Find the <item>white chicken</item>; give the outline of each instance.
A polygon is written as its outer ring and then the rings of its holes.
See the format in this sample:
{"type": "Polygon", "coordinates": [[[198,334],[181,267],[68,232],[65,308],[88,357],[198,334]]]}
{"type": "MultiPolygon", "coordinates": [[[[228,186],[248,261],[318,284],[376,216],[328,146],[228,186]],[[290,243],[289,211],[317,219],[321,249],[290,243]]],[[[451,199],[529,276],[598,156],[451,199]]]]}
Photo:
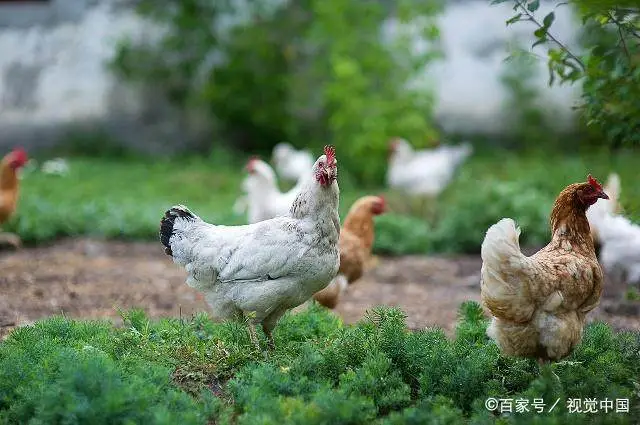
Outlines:
{"type": "Polygon", "coordinates": [[[594,239],[599,244],[599,256],[600,262],[605,271],[616,280],[632,283],[640,283],[640,226],[632,222],[627,218],[617,213],[620,190],[620,180],[618,174],[612,173],[609,177],[605,188],[610,194],[610,200],[597,204],[591,209],[586,212],[594,239]]]}
{"type": "Polygon", "coordinates": [[[69,166],[66,160],[62,158],[55,158],[50,160],[46,161],[42,164],[41,171],[45,174],[61,176],[67,175],[69,172],[69,166]]]}
{"type": "Polygon", "coordinates": [[[313,165],[313,157],[309,151],[303,150],[298,151],[293,146],[288,143],[283,142],[276,145],[272,152],[272,158],[277,174],[283,179],[287,181],[299,181],[300,177],[305,175],[313,165]]]}
{"type": "Polygon", "coordinates": [[[395,189],[399,189],[412,195],[436,197],[444,190],[452,179],[456,169],[473,151],[471,144],[467,142],[456,146],[443,145],[434,149],[415,151],[407,140],[400,138],[395,138],[390,141],[390,154],[387,181],[388,186],[395,189]]]}
{"type": "Polygon", "coordinates": [[[600,252],[600,261],[604,269],[612,276],[620,281],[637,284],[640,283],[640,226],[632,222],[624,216],[618,215],[606,215],[599,224],[599,230],[601,247],[600,252]]]}
{"type": "Polygon", "coordinates": [[[243,206],[246,211],[249,223],[254,223],[287,214],[297,195],[305,183],[306,179],[302,176],[298,180],[296,186],[284,193],[279,190],[275,174],[272,168],[265,162],[256,157],[251,157],[247,163],[246,168],[248,174],[243,182],[242,187],[245,193],[244,198],[244,206],[240,204],[241,200],[236,201],[236,205],[233,210],[239,211],[243,206]]]}
{"type": "Polygon", "coordinates": [[[619,200],[621,188],[620,179],[616,173],[611,173],[608,178],[604,188],[609,197],[609,200],[604,200],[593,205],[586,213],[590,226],[590,231],[596,248],[596,252],[599,255],[601,244],[599,227],[603,219],[607,216],[616,215],[620,210],[619,200]]]}
{"type": "Polygon", "coordinates": [[[315,293],[323,289],[336,276],[339,266],[338,244],[340,225],[338,213],[339,189],[337,182],[337,162],[334,148],[328,145],[307,174],[304,184],[287,215],[248,225],[236,226],[213,225],[205,222],[182,205],[174,206],[165,213],[160,226],[160,239],[165,248],[165,253],[173,257],[174,262],[185,267],[188,274],[186,283],[203,292],[216,320],[249,318],[249,333],[254,344],[259,347],[254,324],[261,323],[270,347],[274,347],[272,331],[280,317],[288,310],[302,304],[315,293]]]}

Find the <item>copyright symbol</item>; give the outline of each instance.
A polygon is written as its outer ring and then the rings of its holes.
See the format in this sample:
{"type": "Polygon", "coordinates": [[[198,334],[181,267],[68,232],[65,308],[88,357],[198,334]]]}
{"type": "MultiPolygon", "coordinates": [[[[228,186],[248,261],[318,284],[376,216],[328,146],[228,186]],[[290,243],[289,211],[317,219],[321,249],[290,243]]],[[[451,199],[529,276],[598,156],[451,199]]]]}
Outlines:
{"type": "Polygon", "coordinates": [[[490,411],[494,411],[498,408],[499,402],[496,398],[491,398],[491,397],[485,400],[485,408],[490,411]]]}

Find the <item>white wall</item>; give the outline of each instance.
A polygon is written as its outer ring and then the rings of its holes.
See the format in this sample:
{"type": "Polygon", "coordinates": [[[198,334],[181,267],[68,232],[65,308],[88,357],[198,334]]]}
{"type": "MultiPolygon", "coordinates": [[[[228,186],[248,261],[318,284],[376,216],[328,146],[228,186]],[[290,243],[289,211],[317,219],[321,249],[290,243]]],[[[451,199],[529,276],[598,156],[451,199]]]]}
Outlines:
{"type": "MultiPolygon", "coordinates": [[[[539,89],[541,100],[547,104],[546,109],[559,128],[566,128],[572,124],[573,112],[571,108],[579,95],[579,86],[548,86],[548,76],[545,47],[539,45],[531,51],[531,46],[535,40],[532,34],[536,27],[530,22],[518,22],[507,27],[505,21],[515,14],[510,3],[490,5],[488,1],[459,1],[450,3],[438,21],[441,37],[440,45],[445,54],[445,59],[430,66],[427,70],[424,82],[435,88],[437,93],[436,116],[447,131],[496,133],[506,129],[505,103],[509,95],[500,80],[510,48],[519,46],[538,56],[535,86],[539,89]]],[[[571,46],[575,46],[578,26],[568,7],[560,7],[556,12],[556,18],[551,31],[554,36],[571,46]]],[[[552,3],[547,2],[542,4],[536,15],[541,20],[552,8],[552,3]]]]}
{"type": "MultiPolygon", "coordinates": [[[[51,130],[70,123],[99,122],[112,116],[133,117],[139,112],[138,94],[117,82],[105,67],[105,63],[111,58],[116,40],[127,34],[135,38],[152,37],[158,34],[139,19],[129,7],[123,7],[122,0],[54,0],[42,5],[0,5],[0,146],[14,143],[17,138],[24,143],[46,144],[55,142],[56,132],[51,130]]],[[[522,22],[507,28],[503,22],[514,13],[508,5],[491,6],[488,1],[467,0],[449,3],[439,21],[446,59],[428,69],[424,80],[435,86],[437,93],[437,115],[446,129],[462,131],[500,131],[506,93],[499,80],[506,54],[505,45],[514,37],[531,42],[531,26],[522,22]]],[[[545,97],[563,113],[558,116],[558,123],[568,122],[571,106],[576,96],[575,88],[559,87],[547,88],[545,61],[540,61],[539,87],[545,97]]],[[[572,39],[576,28],[566,10],[561,9],[554,25],[554,32],[563,40],[572,39]]],[[[154,133],[154,138],[172,134],[168,129],[154,133]]],[[[130,118],[128,126],[136,126],[135,118],[130,118]]]]}

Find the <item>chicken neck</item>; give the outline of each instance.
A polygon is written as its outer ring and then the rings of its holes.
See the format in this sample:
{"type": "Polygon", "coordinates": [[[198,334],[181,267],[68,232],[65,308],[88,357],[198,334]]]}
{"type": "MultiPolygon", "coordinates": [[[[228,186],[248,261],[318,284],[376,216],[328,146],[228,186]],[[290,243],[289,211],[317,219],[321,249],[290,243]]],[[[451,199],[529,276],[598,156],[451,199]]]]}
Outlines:
{"type": "Polygon", "coordinates": [[[574,189],[569,185],[558,197],[555,202],[550,218],[550,222],[553,238],[559,237],[566,240],[570,241],[573,249],[586,251],[585,254],[593,253],[595,256],[595,251],[586,212],[587,207],[580,201],[574,189]]]}
{"type": "Polygon", "coordinates": [[[0,167],[1,168],[0,175],[0,190],[9,190],[13,189],[17,187],[18,181],[16,170],[7,163],[3,162],[0,167]]]}

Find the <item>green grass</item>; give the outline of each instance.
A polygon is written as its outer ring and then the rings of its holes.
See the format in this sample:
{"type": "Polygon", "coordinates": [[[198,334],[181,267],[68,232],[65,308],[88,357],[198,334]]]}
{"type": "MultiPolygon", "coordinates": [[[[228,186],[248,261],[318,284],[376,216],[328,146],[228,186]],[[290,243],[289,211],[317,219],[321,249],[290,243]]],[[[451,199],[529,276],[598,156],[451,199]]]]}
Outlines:
{"type": "MultiPolygon", "coordinates": [[[[22,181],[19,212],[5,228],[18,232],[27,243],[45,242],[62,236],[89,235],[114,238],[156,239],[159,218],[170,205],[184,203],[208,221],[223,224],[242,224],[246,218],[232,214],[232,205],[240,193],[243,159],[219,153],[212,158],[191,158],[179,160],[107,160],[74,158],[70,159],[71,173],[65,177],[46,176],[38,172],[28,173],[22,181]]],[[[562,156],[558,154],[521,154],[494,152],[489,155],[475,155],[463,167],[453,183],[431,208],[435,213],[434,217],[404,216],[393,212],[401,209],[397,202],[391,205],[392,212],[378,218],[375,250],[379,253],[394,254],[441,252],[477,252],[487,227],[506,215],[513,218],[523,227],[522,242],[530,244],[542,244],[549,236],[547,221],[553,199],[567,183],[584,180],[589,171],[604,182],[610,171],[615,170],[622,176],[622,201],[627,213],[636,220],[640,218],[640,188],[635,183],[640,154],[628,153],[612,156],[606,153],[592,153],[582,156],[562,156]]],[[[387,192],[382,188],[355,188],[347,170],[341,170],[341,213],[343,217],[352,202],[360,196],[387,192]]],[[[397,193],[390,197],[397,201],[397,193]]]]}
{"type": "Polygon", "coordinates": [[[461,306],[455,340],[447,339],[440,328],[408,332],[402,311],[394,308],[378,308],[357,325],[345,326],[334,314],[316,305],[296,315],[287,314],[275,329],[276,350],[265,359],[250,342],[245,325],[234,323],[213,324],[203,313],[187,320],[171,318],[152,323],[138,310],[124,315],[125,327],[117,328],[106,322],[76,321],[56,316],[13,331],[0,345],[0,424],[134,424],[354,424],[631,424],[639,417],[640,333],[615,333],[604,323],[588,325],[583,341],[567,361],[540,369],[535,361],[503,357],[485,335],[486,323],[479,305],[470,301],[461,306]],[[630,413],[577,414],[566,411],[567,398],[630,399],[630,413]],[[531,412],[496,416],[483,406],[487,397],[521,399],[543,398],[547,405],[544,413],[531,412]],[[547,411],[558,397],[562,401],[553,412],[547,411]]]}

